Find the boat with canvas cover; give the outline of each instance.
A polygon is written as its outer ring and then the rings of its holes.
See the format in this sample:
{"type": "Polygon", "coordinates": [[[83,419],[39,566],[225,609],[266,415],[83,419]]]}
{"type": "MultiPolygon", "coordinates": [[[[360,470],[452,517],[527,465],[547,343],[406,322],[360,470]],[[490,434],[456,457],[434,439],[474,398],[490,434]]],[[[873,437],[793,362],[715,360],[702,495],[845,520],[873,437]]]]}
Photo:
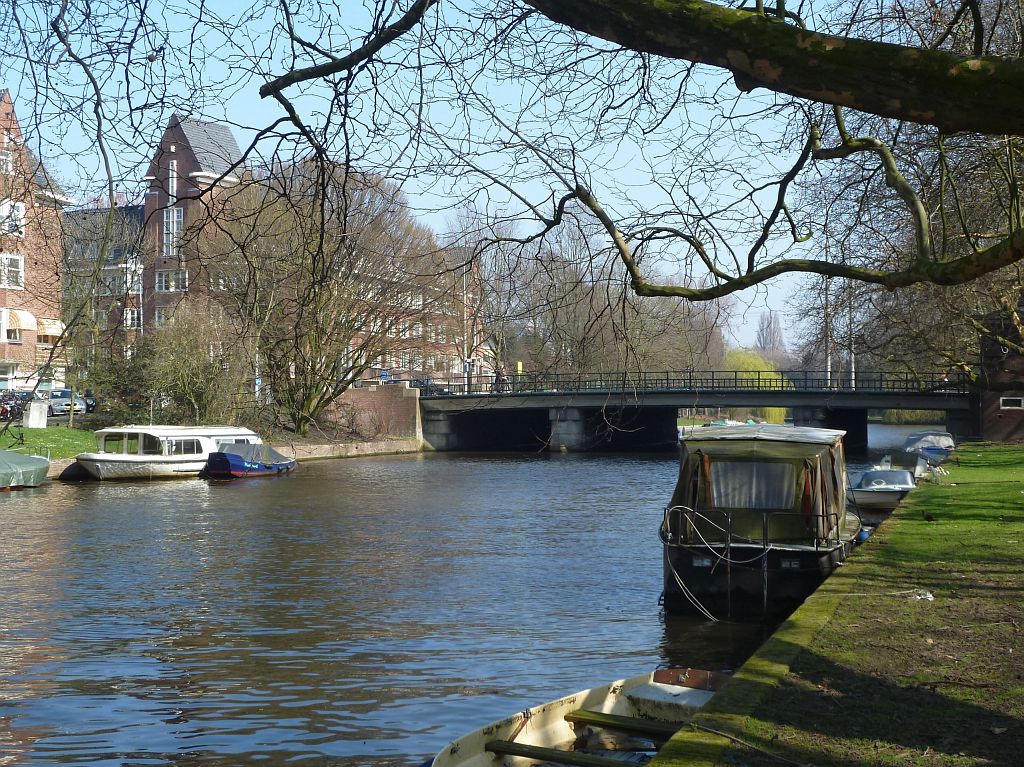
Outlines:
{"type": "Polygon", "coordinates": [[[224,446],[222,450],[210,454],[203,472],[204,476],[215,479],[225,479],[274,476],[288,473],[295,469],[297,461],[287,457],[265,444],[236,444],[224,446]]]}
{"type": "Polygon", "coordinates": [[[765,616],[789,611],[811,593],[851,551],[862,526],[856,514],[846,508],[848,478],[842,439],[844,431],[765,424],[705,428],[692,431],[681,444],[680,473],[670,505],[666,507],[659,534],[663,543],[664,605],[669,612],[696,612],[709,618],[765,616]]]}
{"type": "Polygon", "coordinates": [[[694,669],[659,669],[651,672],[579,692],[526,710],[480,728],[445,746],[425,767],[525,767],[536,764],[589,765],[593,767],[620,767],[624,764],[645,762],[708,701],[728,679],[728,674],[694,669]]]}
{"type": "Polygon", "coordinates": [[[938,465],[947,460],[955,449],[955,440],[949,432],[937,431],[922,431],[907,435],[904,445],[904,452],[917,454],[926,458],[930,465],[938,465]]]}
{"type": "Polygon", "coordinates": [[[144,479],[186,477],[197,477],[204,468],[211,453],[222,450],[226,446],[240,444],[259,444],[263,441],[256,433],[244,428],[231,426],[208,426],[131,425],[101,429],[95,432],[99,451],[76,455],[76,462],[96,479],[144,479]]]}
{"type": "Polygon", "coordinates": [[[39,486],[47,477],[51,461],[41,456],[23,454],[12,451],[0,450],[0,490],[6,490],[39,486]]]}

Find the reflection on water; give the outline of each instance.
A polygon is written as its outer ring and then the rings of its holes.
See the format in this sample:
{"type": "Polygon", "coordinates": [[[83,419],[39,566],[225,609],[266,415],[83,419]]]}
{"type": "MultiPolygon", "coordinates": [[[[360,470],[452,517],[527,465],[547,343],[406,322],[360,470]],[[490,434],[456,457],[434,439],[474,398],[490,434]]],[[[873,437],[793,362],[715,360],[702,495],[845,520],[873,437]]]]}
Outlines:
{"type": "Polygon", "coordinates": [[[678,471],[675,456],[428,456],[371,458],[308,464],[289,477],[216,484],[199,480],[147,483],[52,484],[0,497],[0,765],[214,765],[239,764],[414,765],[469,729],[554,697],[663,664],[718,668],[735,666],[761,643],[764,629],[663,616],[656,602],[661,588],[661,550],[656,530],[678,471]]]}
{"type": "Polygon", "coordinates": [[[733,666],[761,640],[757,630],[716,627],[674,619],[667,633],[659,607],[661,554],[656,529],[677,470],[675,457],[495,456],[435,456],[368,458],[310,464],[291,477],[230,483],[56,484],[11,495],[0,501],[0,679],[0,753],[12,754],[4,764],[218,764],[227,763],[384,765],[417,763],[469,729],[543,700],[662,664],[733,666]]]}

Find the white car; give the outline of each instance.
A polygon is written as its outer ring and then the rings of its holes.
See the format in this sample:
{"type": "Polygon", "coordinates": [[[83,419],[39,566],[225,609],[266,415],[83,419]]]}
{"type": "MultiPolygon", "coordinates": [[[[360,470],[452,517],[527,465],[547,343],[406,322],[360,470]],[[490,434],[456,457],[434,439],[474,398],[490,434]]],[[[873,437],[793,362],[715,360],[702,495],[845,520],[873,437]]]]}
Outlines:
{"type": "Polygon", "coordinates": [[[87,407],[85,400],[80,395],[75,395],[72,403],[72,390],[68,389],[51,391],[49,399],[48,410],[48,416],[65,415],[72,409],[77,413],[86,411],[87,407]]]}

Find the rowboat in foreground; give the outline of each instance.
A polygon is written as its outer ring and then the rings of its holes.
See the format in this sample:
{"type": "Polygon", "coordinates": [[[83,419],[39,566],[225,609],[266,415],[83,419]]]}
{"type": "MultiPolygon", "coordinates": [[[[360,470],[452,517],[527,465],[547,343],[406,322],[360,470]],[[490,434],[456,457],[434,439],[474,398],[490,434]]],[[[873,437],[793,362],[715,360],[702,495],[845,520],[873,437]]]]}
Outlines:
{"type": "Polygon", "coordinates": [[[728,674],[694,669],[659,669],[653,672],[582,691],[524,711],[476,730],[444,747],[428,764],[432,767],[524,767],[538,763],[619,767],[626,763],[643,763],[651,756],[705,704],[728,678],[728,674]]]}

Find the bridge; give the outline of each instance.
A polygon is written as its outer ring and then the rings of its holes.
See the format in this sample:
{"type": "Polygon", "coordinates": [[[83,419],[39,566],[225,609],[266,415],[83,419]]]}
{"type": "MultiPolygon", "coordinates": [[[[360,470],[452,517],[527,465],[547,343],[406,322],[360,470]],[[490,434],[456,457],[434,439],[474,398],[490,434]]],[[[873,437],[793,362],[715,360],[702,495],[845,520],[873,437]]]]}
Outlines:
{"type": "Polygon", "coordinates": [[[438,450],[470,450],[486,448],[575,450],[656,448],[678,442],[676,422],[678,409],[775,407],[788,409],[795,425],[818,426],[847,430],[847,446],[854,450],[866,447],[868,410],[899,409],[944,411],[948,430],[960,436],[977,435],[977,396],[964,378],[937,373],[923,375],[900,372],[865,372],[841,381],[823,371],[686,371],[678,372],[625,372],[582,375],[554,374],[519,374],[485,383],[420,381],[409,382],[419,388],[424,440],[438,450]]]}

